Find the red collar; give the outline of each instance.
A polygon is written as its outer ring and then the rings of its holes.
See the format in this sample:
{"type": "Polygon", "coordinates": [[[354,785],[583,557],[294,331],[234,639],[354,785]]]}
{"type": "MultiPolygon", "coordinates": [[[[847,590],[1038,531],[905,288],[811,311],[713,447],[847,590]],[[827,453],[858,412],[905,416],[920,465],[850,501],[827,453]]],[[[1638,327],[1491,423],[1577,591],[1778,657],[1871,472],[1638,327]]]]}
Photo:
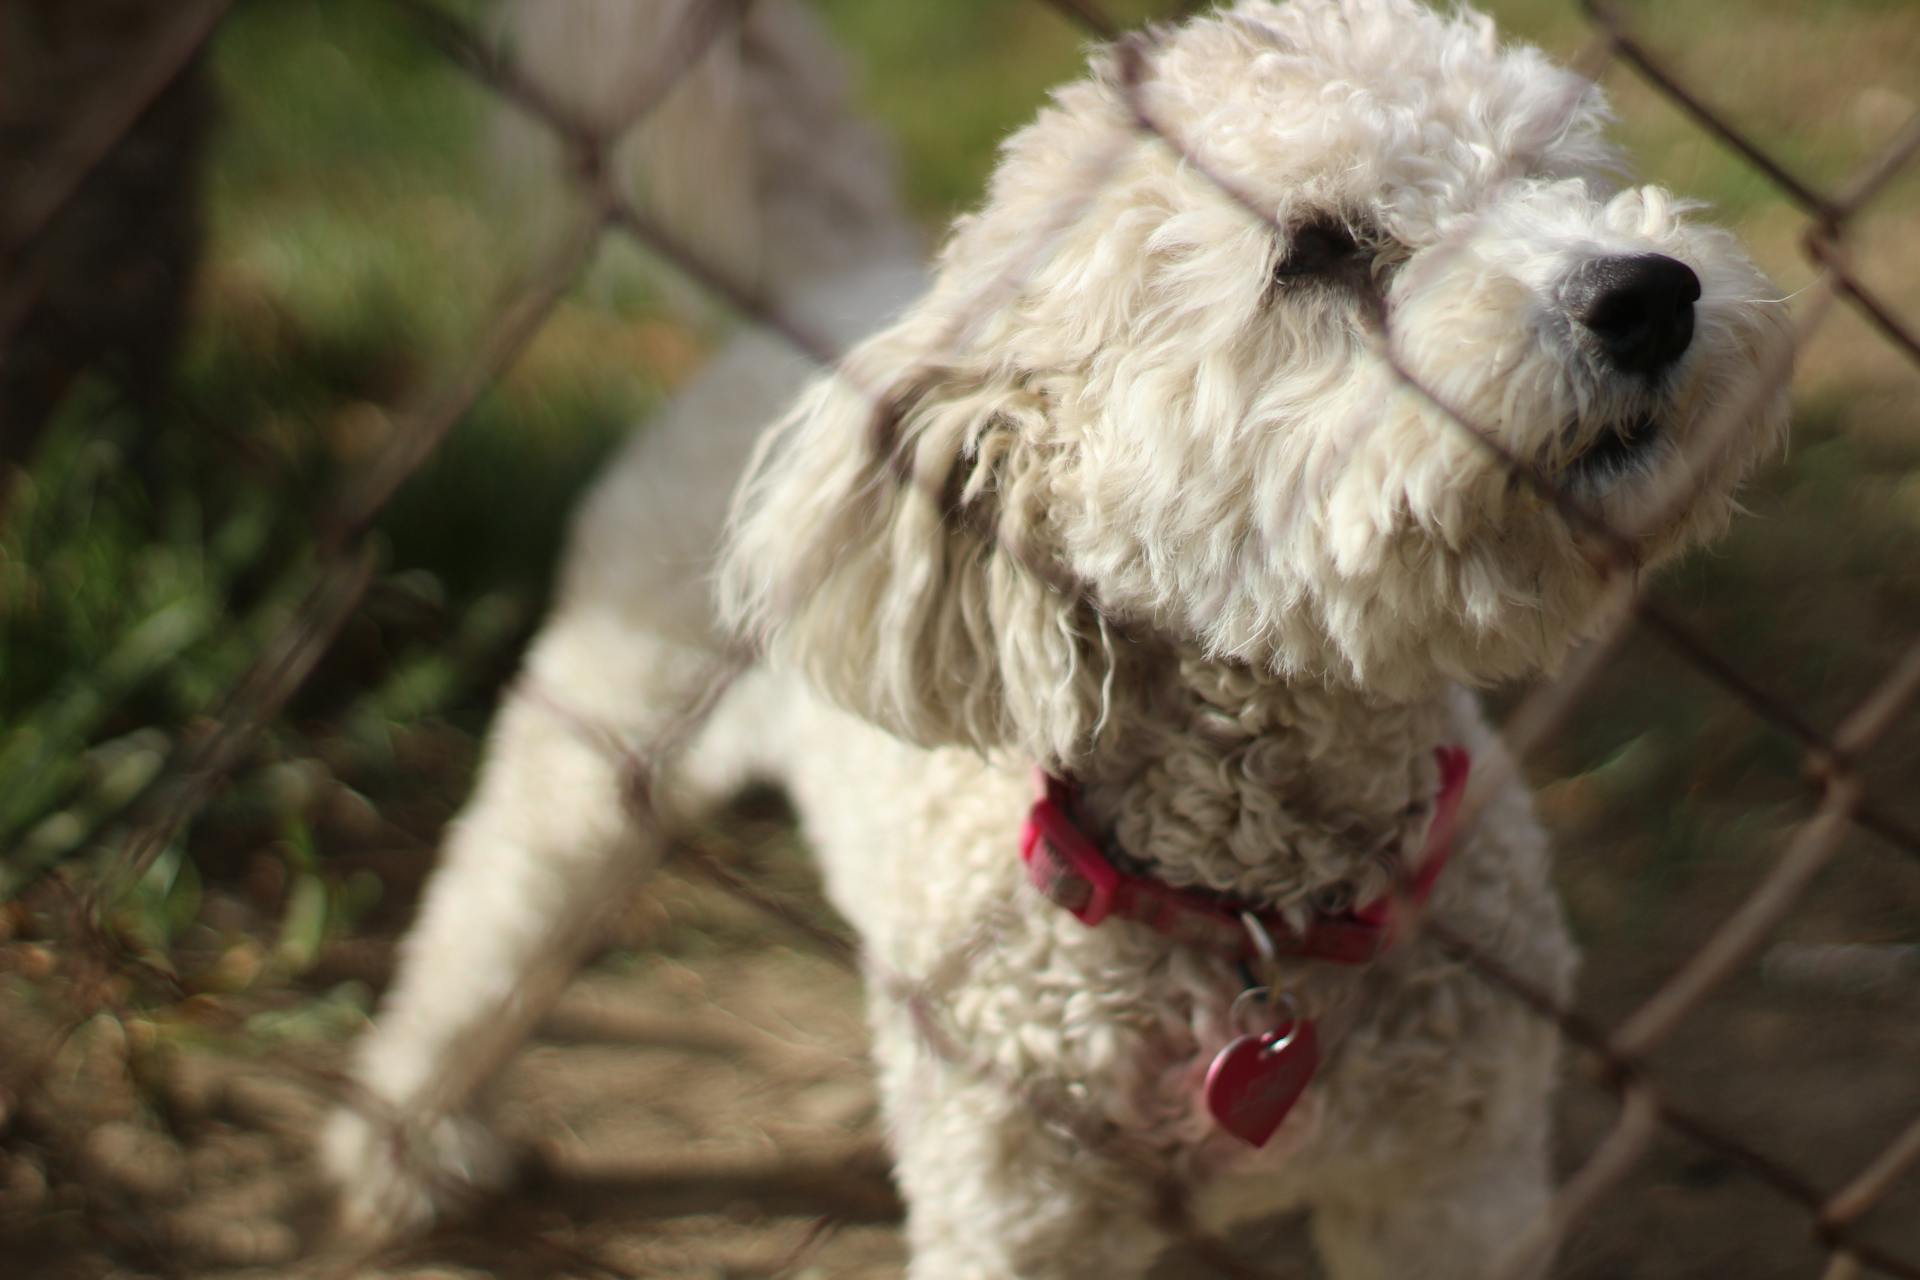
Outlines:
{"type": "Polygon", "coordinates": [[[1277,910],[1245,907],[1213,894],[1171,886],[1147,876],[1129,874],[1116,867],[1071,818],[1074,784],[1051,774],[1042,774],[1042,793],[1030,809],[1021,837],[1021,855],[1033,884],[1042,894],[1090,927],[1112,917],[1139,922],[1180,941],[1219,948],[1243,958],[1252,958],[1256,951],[1242,915],[1251,913],[1273,940],[1280,956],[1364,965],[1380,956],[1394,940],[1394,904],[1399,896],[1423,906],[1452,851],[1454,830],[1470,767],[1470,754],[1464,747],[1446,746],[1435,749],[1442,776],[1422,857],[1402,894],[1391,893],[1342,914],[1316,916],[1302,931],[1291,926],[1277,910]]]}

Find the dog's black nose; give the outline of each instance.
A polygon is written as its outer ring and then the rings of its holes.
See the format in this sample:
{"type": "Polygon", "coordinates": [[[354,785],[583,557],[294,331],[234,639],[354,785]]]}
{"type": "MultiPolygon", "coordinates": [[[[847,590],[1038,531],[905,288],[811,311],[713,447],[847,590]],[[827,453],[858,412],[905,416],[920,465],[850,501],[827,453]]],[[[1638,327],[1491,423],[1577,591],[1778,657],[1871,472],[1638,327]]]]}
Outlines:
{"type": "Polygon", "coordinates": [[[1700,282],[1690,267],[1665,255],[1649,254],[1598,258],[1577,269],[1563,294],[1571,315],[1595,334],[1610,360],[1621,370],[1651,377],[1674,363],[1690,345],[1694,327],[1693,303],[1701,296],[1700,282]]]}

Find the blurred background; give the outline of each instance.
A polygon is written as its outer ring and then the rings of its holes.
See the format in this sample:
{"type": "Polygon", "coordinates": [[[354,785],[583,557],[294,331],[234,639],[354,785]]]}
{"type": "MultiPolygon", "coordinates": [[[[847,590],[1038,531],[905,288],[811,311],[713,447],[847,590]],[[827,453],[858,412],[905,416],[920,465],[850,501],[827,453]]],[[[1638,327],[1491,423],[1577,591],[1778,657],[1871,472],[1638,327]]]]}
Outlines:
{"type": "MultiPolygon", "coordinates": [[[[342,486],[377,457],[407,410],[457,381],[540,242],[538,213],[497,162],[498,103],[388,0],[240,0],[229,7],[128,0],[5,0],[0,9],[0,1257],[20,1276],[283,1274],[319,1220],[303,1153],[331,1069],[372,1008],[442,828],[466,792],[491,707],[542,611],[571,502],[610,448],[663,401],[733,321],[623,241],[610,237],[534,337],[376,522],[371,585],[289,702],[197,797],[166,762],[197,764],[228,697],[322,572],[342,486]],[[225,10],[211,39],[126,127],[124,92],[225,10]],[[63,156],[99,140],[102,160],[77,192],[58,189],[63,156]],[[72,923],[95,891],[108,895],[98,929],[72,923]],[[129,847],[146,865],[122,885],[129,847]]],[[[380,1265],[395,1274],[896,1275],[901,1259],[865,1073],[855,979],[709,882],[668,873],[657,880],[500,1089],[505,1124],[575,1170],[479,1228],[450,1231],[380,1265]]],[[[1799,747],[1650,638],[1632,635],[1532,767],[1586,964],[1580,1007],[1604,1023],[1630,1012],[1738,902],[1810,807],[1799,747]]],[[[1735,667],[1822,730],[1833,726],[1920,637],[1920,369],[1843,305],[1803,353],[1792,448],[1756,485],[1732,536],[1652,589],[1735,667]]],[[[1920,1112],[1920,861],[1864,833],[1853,836],[1764,953],[1654,1058],[1662,1085],[1819,1190],[1838,1187],[1920,1112]]],[[[1888,147],[1920,110],[1920,6],[1909,0],[1690,0],[1624,6],[1628,20],[1693,89],[1815,190],[1830,191],[1888,147]]],[[[868,107],[894,137],[909,198],[931,233],[976,198],[997,141],[1079,65],[1086,32],[1036,0],[823,0],[868,107]]],[[[1556,1274],[1568,1277],[1815,1277],[1823,1259],[1805,1214],[1742,1165],[1668,1139],[1577,1231],[1556,1274]]],[[[1809,284],[1804,216],[1771,181],[1620,65],[1604,71],[1640,174],[1705,202],[1749,242],[1788,295],[1809,284]]],[[[1913,163],[1847,230],[1851,264],[1911,327],[1920,324],[1920,163],[1913,163]]],[[[830,928],[776,798],[751,796],[727,822],[736,869],[830,928]]],[[[1508,33],[1594,67],[1593,28],[1572,0],[1487,2],[1508,33]]],[[[1906,716],[1867,769],[1881,809],[1920,827],[1920,725],[1906,716]]],[[[1577,1167],[1615,1117],[1612,1097],[1575,1056],[1563,1105],[1563,1165],[1577,1167]]],[[[1879,1239],[1920,1258],[1920,1178],[1909,1176],[1870,1222],[1879,1239]]],[[[1279,1223],[1262,1257],[1280,1276],[1314,1275],[1279,1223]]],[[[1129,23],[1173,8],[1134,0],[1109,10],[1129,23]]],[[[448,6],[487,30],[486,4],[448,6]]]]}

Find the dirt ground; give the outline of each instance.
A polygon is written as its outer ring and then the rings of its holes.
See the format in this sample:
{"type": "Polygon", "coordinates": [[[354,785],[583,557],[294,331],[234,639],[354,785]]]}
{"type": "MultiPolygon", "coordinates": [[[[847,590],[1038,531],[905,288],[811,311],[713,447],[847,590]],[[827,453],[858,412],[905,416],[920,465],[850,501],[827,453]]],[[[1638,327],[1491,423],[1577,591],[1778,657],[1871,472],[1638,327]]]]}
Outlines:
{"type": "MultiPolygon", "coordinates": [[[[706,880],[668,868],[627,914],[619,943],[577,980],[495,1094],[501,1128],[526,1146],[524,1185],[429,1239],[371,1259],[332,1247],[306,1155],[345,1051],[339,1034],[272,1036],[273,1018],[311,1009],[330,987],[357,1005],[390,969],[391,938],[367,937],[329,949],[298,990],[177,1004],[165,1023],[100,1016],[73,1031],[30,1092],[13,1083],[15,1137],[0,1182],[0,1273],[57,1280],[121,1277],[375,1276],[411,1280],[456,1276],[896,1277],[904,1259],[863,1044],[859,981],[843,964],[706,880]]],[[[1666,1092],[1824,1189],[1842,1182],[1912,1117],[1920,1052],[1920,1001],[1911,956],[1897,949],[1840,956],[1792,942],[1896,892],[1920,889],[1920,871],[1879,854],[1881,878],[1833,878],[1759,970],[1714,1003],[1655,1064],[1666,1092]]],[[[1821,1273],[1806,1214],[1737,1163],[1668,1138],[1572,1237],[1556,1274],[1566,1280],[1811,1277],[1821,1273]]],[[[1702,925],[1734,898],[1744,874],[1732,867],[1699,880],[1660,930],[1631,930],[1589,946],[1582,1008],[1601,1019],[1619,1017],[1675,964],[1702,925]]],[[[47,969],[57,953],[26,936],[5,945],[4,1025],[48,1037],[47,969]]],[[[1574,1168],[1615,1118],[1611,1097],[1575,1058],[1561,1102],[1562,1164],[1574,1168]]],[[[776,822],[757,818],[761,880],[811,918],[828,919],[776,822]]],[[[1240,1243],[1246,1258],[1282,1280],[1317,1275],[1299,1223],[1259,1225],[1240,1243]]],[[[1875,1216],[1876,1237],[1893,1249],[1920,1250],[1920,1189],[1912,1179],[1875,1216]]],[[[1575,921],[1592,917],[1615,886],[1589,874],[1597,864],[1575,849],[1565,881],[1575,921]]],[[[1184,1254],[1162,1261],[1161,1280],[1216,1273],[1184,1254]]],[[[1550,819],[1580,801],[1551,787],[1542,799],[1550,819]]]]}

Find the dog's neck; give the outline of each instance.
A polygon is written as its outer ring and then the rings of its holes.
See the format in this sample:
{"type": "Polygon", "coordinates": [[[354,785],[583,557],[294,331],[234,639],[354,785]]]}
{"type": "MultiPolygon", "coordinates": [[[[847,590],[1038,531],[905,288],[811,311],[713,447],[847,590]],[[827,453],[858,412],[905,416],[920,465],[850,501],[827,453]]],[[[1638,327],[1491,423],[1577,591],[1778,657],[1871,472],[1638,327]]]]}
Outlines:
{"type": "Polygon", "coordinates": [[[1446,695],[1410,702],[1381,702],[1356,690],[1301,683],[1185,653],[1154,664],[1162,678],[1144,682],[1140,704],[1120,711],[1104,748],[1079,767],[1084,822],[1122,856],[1169,884],[1198,887],[1287,910],[1336,912],[1388,892],[1400,867],[1421,850],[1439,781],[1434,749],[1446,738],[1446,695]]]}

